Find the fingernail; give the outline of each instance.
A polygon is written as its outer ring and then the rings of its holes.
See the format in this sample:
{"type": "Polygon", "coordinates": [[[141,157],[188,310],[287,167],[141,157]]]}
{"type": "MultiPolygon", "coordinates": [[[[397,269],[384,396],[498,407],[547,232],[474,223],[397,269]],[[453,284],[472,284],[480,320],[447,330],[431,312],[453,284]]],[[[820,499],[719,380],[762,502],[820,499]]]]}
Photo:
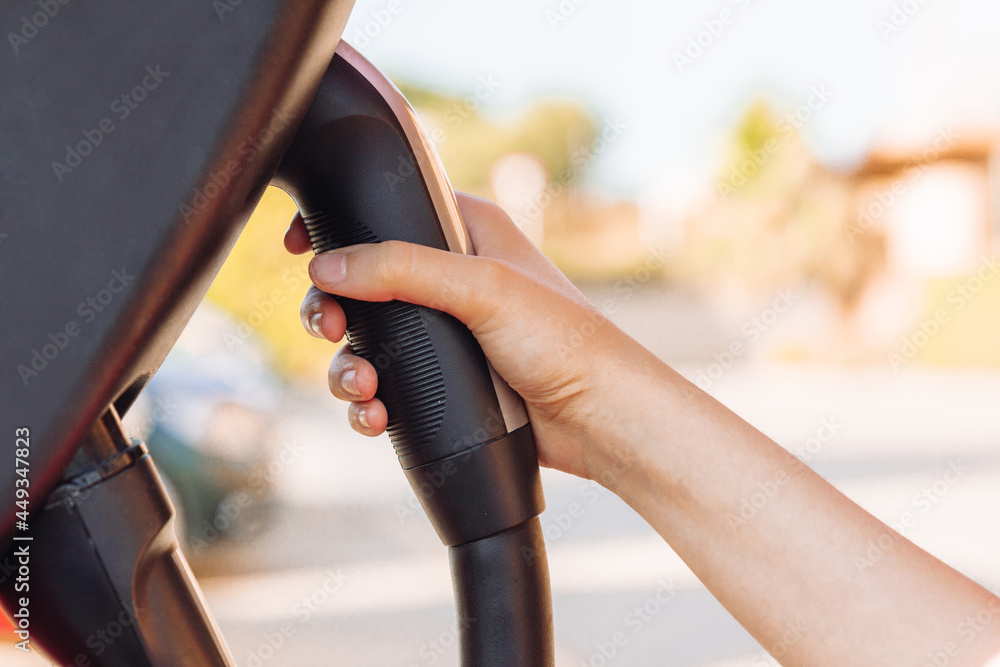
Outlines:
{"type": "Polygon", "coordinates": [[[318,338],[324,338],[321,327],[322,317],[321,313],[317,312],[309,316],[308,321],[308,328],[311,334],[318,338]]]}
{"type": "Polygon", "coordinates": [[[344,254],[331,252],[321,254],[314,258],[310,266],[310,271],[314,279],[318,282],[326,284],[337,284],[344,280],[346,273],[346,263],[344,254]]]}
{"type": "Polygon", "coordinates": [[[356,385],[356,369],[351,369],[342,374],[340,381],[341,387],[344,392],[355,398],[361,398],[361,395],[356,385]]]}
{"type": "Polygon", "coordinates": [[[358,411],[357,416],[358,422],[366,429],[370,428],[367,416],[367,409],[363,408],[358,411]]]}

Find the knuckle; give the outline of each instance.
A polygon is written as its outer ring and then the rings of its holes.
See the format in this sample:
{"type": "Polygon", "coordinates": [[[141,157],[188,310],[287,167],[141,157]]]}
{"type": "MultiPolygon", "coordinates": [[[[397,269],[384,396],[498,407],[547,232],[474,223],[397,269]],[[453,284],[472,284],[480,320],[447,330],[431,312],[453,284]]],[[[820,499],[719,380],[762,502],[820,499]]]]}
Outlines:
{"type": "Polygon", "coordinates": [[[300,312],[303,313],[314,310],[317,304],[319,295],[319,290],[315,286],[311,286],[304,296],[300,308],[300,312]]]}
{"type": "Polygon", "coordinates": [[[383,284],[391,287],[403,283],[412,276],[415,262],[413,248],[410,244],[398,241],[385,241],[380,246],[378,260],[375,267],[377,279],[383,284]]]}
{"type": "Polygon", "coordinates": [[[357,416],[355,407],[352,405],[348,410],[348,422],[352,429],[360,433],[362,432],[360,426],[357,416]]]}
{"type": "Polygon", "coordinates": [[[483,270],[484,278],[488,284],[493,285],[499,288],[508,284],[513,277],[511,268],[505,263],[499,260],[489,258],[483,264],[483,270]]]}
{"type": "Polygon", "coordinates": [[[349,352],[345,352],[345,348],[341,346],[334,354],[329,365],[328,373],[332,382],[334,377],[337,376],[349,368],[351,363],[349,352]]]}
{"type": "Polygon", "coordinates": [[[475,309],[469,313],[469,325],[475,330],[483,330],[491,328],[491,322],[498,317],[505,307],[517,307],[518,290],[514,286],[518,277],[515,271],[503,261],[490,258],[476,258],[476,262],[481,262],[479,269],[481,273],[478,285],[482,293],[477,296],[475,309]]]}
{"type": "Polygon", "coordinates": [[[311,286],[304,296],[300,306],[300,315],[303,319],[303,323],[311,315],[322,311],[323,303],[330,297],[314,286],[311,286]]]}
{"type": "Polygon", "coordinates": [[[344,364],[345,360],[349,359],[352,354],[352,350],[350,346],[345,344],[338,348],[333,355],[333,363],[338,364],[344,364]]]}

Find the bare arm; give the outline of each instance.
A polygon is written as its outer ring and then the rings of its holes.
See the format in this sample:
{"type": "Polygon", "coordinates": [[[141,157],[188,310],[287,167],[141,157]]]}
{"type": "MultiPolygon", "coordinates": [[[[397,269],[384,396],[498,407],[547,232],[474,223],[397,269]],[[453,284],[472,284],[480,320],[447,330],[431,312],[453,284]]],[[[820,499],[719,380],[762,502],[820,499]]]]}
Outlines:
{"type": "MultiPolygon", "coordinates": [[[[459,200],[479,257],[464,257],[400,243],[348,248],[312,260],[312,281],[328,292],[368,300],[400,299],[445,310],[469,325],[500,374],[525,398],[543,464],[598,481],[620,496],[654,527],[743,626],[784,665],[835,666],[935,665],[980,666],[1000,650],[1000,599],[906,540],[849,500],[789,453],[686,380],[610,323],[533,247],[499,209],[481,200],[463,197],[459,200]],[[766,499],[748,519],[740,512],[743,502],[761,492],[766,499]],[[882,553],[877,561],[868,560],[872,544],[882,553]]],[[[332,393],[352,403],[350,414],[355,429],[372,436],[385,430],[385,408],[374,396],[377,380],[373,367],[343,348],[330,367],[332,393]]],[[[303,304],[303,321],[317,334],[338,341],[345,330],[344,314],[331,298],[313,289],[303,304]]],[[[298,221],[290,228],[285,244],[295,253],[309,248],[298,221]]]]}
{"type": "Polygon", "coordinates": [[[638,444],[631,467],[612,488],[660,533],[716,597],[770,653],[786,665],[982,665],[1000,649],[1000,599],[919,548],[857,506],[785,450],[668,369],[657,371],[660,403],[670,408],[656,412],[657,430],[666,435],[638,444]],[[997,619],[986,625],[976,618],[997,619]]]}

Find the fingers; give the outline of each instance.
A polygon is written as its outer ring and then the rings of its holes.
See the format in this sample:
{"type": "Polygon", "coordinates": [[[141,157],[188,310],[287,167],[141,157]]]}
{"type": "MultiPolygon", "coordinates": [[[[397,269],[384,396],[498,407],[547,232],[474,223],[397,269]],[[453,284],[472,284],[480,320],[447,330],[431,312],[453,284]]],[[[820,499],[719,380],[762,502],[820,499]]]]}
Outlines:
{"type": "Polygon", "coordinates": [[[456,193],[459,207],[477,255],[502,259],[516,266],[534,279],[573,297],[577,301],[585,301],[584,297],[571,283],[534,244],[499,206],[489,200],[462,193],[456,193]]]}
{"type": "Polygon", "coordinates": [[[346,330],[346,318],[342,309],[330,295],[325,293],[312,285],[305,296],[300,308],[300,317],[305,328],[310,334],[318,338],[324,338],[333,342],[338,342],[344,337],[346,330]]]}
{"type": "MultiPolygon", "coordinates": [[[[490,318],[503,303],[502,296],[511,290],[498,290],[497,285],[512,286],[519,278],[522,289],[530,290],[524,279],[550,287],[583,305],[588,301],[572,284],[533,244],[502,209],[488,200],[460,193],[457,199],[476,253],[483,261],[456,254],[393,242],[364,247],[351,247],[335,250],[313,259],[309,269],[313,282],[323,291],[368,301],[402,300],[442,310],[457,317],[471,327],[490,318]]],[[[343,313],[337,308],[331,308],[320,295],[311,293],[303,305],[303,321],[308,330],[337,341],[343,334],[343,313]],[[332,321],[322,324],[328,307],[332,321]]],[[[308,249],[308,237],[301,217],[297,214],[284,238],[291,252],[303,252],[308,249]]]]}
{"type": "Polygon", "coordinates": [[[383,403],[376,398],[371,401],[362,403],[356,402],[351,404],[348,409],[348,421],[352,428],[359,433],[368,436],[377,436],[385,431],[387,424],[387,414],[383,403]]]}
{"type": "Polygon", "coordinates": [[[470,256],[394,241],[341,248],[316,256],[309,265],[312,282],[323,291],[366,301],[401,300],[448,312],[476,331],[500,310],[511,307],[539,288],[539,283],[550,286],[582,303],[585,299],[532,244],[501,209],[488,201],[461,194],[459,202],[478,256],[470,256]]]}
{"type": "Polygon", "coordinates": [[[500,207],[488,200],[463,193],[455,193],[462,218],[472,240],[476,255],[512,260],[516,258],[529,258],[539,253],[528,238],[524,235],[513,221],[500,207]]]}
{"type": "Polygon", "coordinates": [[[353,429],[365,435],[374,436],[383,433],[387,424],[387,412],[383,403],[378,399],[374,398],[378,382],[377,374],[373,366],[362,358],[352,354],[350,347],[345,345],[335,354],[330,366],[328,377],[330,389],[334,396],[342,400],[351,402],[348,411],[348,420],[353,429]]]}
{"type": "Polygon", "coordinates": [[[358,245],[323,253],[312,260],[309,270],[313,283],[323,291],[366,301],[401,300],[448,312],[474,330],[493,315],[504,302],[507,291],[520,285],[526,280],[512,267],[496,259],[470,256],[397,241],[358,245]]]}
{"type": "Polygon", "coordinates": [[[311,243],[302,216],[297,211],[284,235],[284,245],[288,252],[298,255],[311,250],[311,243]]]}
{"type": "MultiPolygon", "coordinates": [[[[353,429],[364,435],[377,436],[385,431],[388,419],[384,404],[378,399],[374,398],[378,383],[376,370],[363,358],[353,355],[349,346],[345,345],[335,353],[328,374],[328,381],[332,394],[337,398],[351,402],[348,411],[348,420],[353,429]]],[[[313,286],[307,292],[300,310],[300,316],[307,331],[317,337],[337,342],[345,336],[346,320],[343,310],[332,297],[313,286]]]]}
{"type": "Polygon", "coordinates": [[[328,378],[331,391],[335,397],[347,401],[368,401],[374,398],[378,383],[377,373],[372,365],[362,358],[353,354],[349,345],[345,345],[336,352],[331,362],[328,378]]]}

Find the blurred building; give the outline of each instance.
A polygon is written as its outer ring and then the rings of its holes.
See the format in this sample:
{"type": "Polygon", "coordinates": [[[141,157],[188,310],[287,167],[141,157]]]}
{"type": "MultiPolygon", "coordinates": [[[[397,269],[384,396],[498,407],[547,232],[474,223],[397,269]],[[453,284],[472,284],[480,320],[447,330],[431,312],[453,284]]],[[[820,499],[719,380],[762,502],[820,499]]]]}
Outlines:
{"type": "MultiPolygon", "coordinates": [[[[994,275],[992,260],[1000,239],[997,168],[1000,135],[993,132],[968,132],[945,128],[918,145],[878,148],[854,171],[848,174],[849,218],[844,227],[852,241],[875,233],[885,240],[883,272],[868,284],[858,310],[859,320],[870,339],[907,352],[941,362],[963,361],[955,352],[942,349],[942,339],[937,334],[944,329],[956,346],[975,345],[975,340],[959,340],[966,313],[977,310],[988,318],[993,304],[993,289],[985,289],[994,275]],[[930,329],[932,334],[909,336],[915,322],[917,330],[930,329]]],[[[974,328],[966,321],[965,329],[974,328]]]]}
{"type": "Polygon", "coordinates": [[[905,353],[905,362],[916,360],[937,363],[1000,363],[986,332],[1000,333],[1000,281],[990,282],[996,272],[992,259],[1000,238],[997,171],[998,133],[945,128],[910,144],[876,148],[855,168],[837,171],[819,163],[797,132],[762,103],[751,108],[736,129],[715,193],[686,220],[677,278],[698,285],[736,319],[749,317],[782,288],[804,296],[810,315],[786,318],[792,331],[783,344],[795,358],[872,360],[905,353]]]}
{"type": "Polygon", "coordinates": [[[942,130],[926,145],[878,150],[871,153],[862,165],[850,175],[856,220],[848,228],[850,234],[862,234],[877,227],[888,239],[888,258],[891,269],[927,278],[965,271],[982,255],[990,251],[1000,236],[1000,220],[997,207],[998,183],[996,171],[999,144],[997,135],[982,133],[966,137],[950,128],[942,130]]]}

